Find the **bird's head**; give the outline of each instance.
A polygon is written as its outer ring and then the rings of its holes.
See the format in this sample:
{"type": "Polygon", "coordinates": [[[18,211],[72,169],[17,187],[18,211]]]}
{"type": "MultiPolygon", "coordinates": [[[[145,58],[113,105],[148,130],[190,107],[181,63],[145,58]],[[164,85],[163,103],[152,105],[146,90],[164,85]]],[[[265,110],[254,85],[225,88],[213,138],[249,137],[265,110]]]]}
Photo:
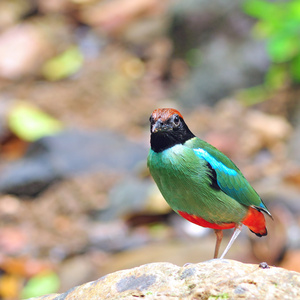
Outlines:
{"type": "Polygon", "coordinates": [[[186,141],[194,136],[189,129],[184,120],[180,112],[174,109],[170,108],[160,108],[155,110],[154,110],[150,117],[151,146],[151,147],[155,152],[159,152],[171,147],[177,144],[182,144],[186,141]]]}
{"type": "Polygon", "coordinates": [[[182,116],[180,112],[174,109],[168,108],[160,108],[162,109],[157,109],[153,111],[152,115],[150,116],[151,132],[152,133],[177,131],[180,127],[184,121],[182,116]]]}

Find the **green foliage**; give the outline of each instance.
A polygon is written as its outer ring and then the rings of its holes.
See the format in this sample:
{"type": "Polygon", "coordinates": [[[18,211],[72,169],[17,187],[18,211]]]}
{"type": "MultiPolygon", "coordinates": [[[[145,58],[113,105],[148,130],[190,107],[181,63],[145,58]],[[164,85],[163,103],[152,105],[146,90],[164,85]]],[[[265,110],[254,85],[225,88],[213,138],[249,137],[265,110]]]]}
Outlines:
{"type": "Polygon", "coordinates": [[[283,84],[288,80],[295,82],[300,82],[300,1],[298,0],[283,1],[253,0],[245,0],[243,8],[246,14],[258,19],[258,21],[254,28],[254,34],[258,37],[266,40],[266,48],[271,62],[271,66],[266,78],[266,85],[271,88],[276,88],[283,84]]]}
{"type": "Polygon", "coordinates": [[[22,292],[22,299],[33,297],[36,297],[57,292],[58,289],[60,284],[60,281],[56,273],[55,273],[51,271],[47,271],[49,272],[44,272],[37,275],[31,278],[27,283],[22,292]]]}
{"type": "Polygon", "coordinates": [[[44,136],[51,135],[55,134],[62,130],[63,126],[60,122],[37,108],[23,101],[18,101],[13,107],[8,117],[8,122],[10,130],[15,133],[18,137],[31,142],[36,140],[44,136]]]}
{"type": "Polygon", "coordinates": [[[83,57],[78,47],[73,46],[68,49],[62,53],[52,58],[45,63],[42,71],[43,75],[47,80],[54,81],[60,80],[68,77],[76,73],[81,67],[83,63],[83,57]]]}

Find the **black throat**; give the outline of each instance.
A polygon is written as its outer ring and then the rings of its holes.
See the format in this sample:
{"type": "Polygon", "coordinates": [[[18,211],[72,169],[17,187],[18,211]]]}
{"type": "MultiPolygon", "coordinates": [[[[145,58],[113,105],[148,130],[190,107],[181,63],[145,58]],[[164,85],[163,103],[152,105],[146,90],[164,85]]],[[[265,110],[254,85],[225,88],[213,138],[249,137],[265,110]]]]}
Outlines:
{"type": "Polygon", "coordinates": [[[178,144],[183,144],[188,140],[196,136],[189,130],[189,129],[183,120],[182,121],[181,126],[175,129],[168,131],[159,131],[155,133],[151,133],[150,141],[151,147],[152,150],[158,153],[170,148],[178,144]]]}

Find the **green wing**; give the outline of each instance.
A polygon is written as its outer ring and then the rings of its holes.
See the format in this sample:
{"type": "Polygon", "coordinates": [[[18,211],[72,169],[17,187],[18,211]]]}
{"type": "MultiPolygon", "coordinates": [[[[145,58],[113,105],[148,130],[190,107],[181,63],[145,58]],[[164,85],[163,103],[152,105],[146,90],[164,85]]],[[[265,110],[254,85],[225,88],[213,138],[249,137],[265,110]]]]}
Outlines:
{"type": "Polygon", "coordinates": [[[211,145],[202,140],[197,138],[193,138],[190,143],[186,143],[186,146],[191,147],[194,151],[198,158],[205,160],[207,162],[211,169],[215,171],[213,174],[218,185],[221,190],[229,196],[237,201],[242,204],[248,206],[254,206],[264,211],[268,214],[270,214],[261,199],[256,192],[245,178],[241,172],[231,160],[221,152],[211,145]]]}

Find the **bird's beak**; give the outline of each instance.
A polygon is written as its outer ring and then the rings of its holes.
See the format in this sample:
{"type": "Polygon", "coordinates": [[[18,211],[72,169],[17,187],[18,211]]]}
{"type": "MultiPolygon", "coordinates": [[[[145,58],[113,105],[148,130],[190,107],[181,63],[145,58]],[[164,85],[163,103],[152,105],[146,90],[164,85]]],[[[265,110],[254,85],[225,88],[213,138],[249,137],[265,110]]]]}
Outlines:
{"type": "Polygon", "coordinates": [[[157,120],[154,124],[151,129],[151,132],[154,133],[166,131],[170,131],[171,129],[169,124],[166,124],[159,119],[160,120],[157,120]]]}

